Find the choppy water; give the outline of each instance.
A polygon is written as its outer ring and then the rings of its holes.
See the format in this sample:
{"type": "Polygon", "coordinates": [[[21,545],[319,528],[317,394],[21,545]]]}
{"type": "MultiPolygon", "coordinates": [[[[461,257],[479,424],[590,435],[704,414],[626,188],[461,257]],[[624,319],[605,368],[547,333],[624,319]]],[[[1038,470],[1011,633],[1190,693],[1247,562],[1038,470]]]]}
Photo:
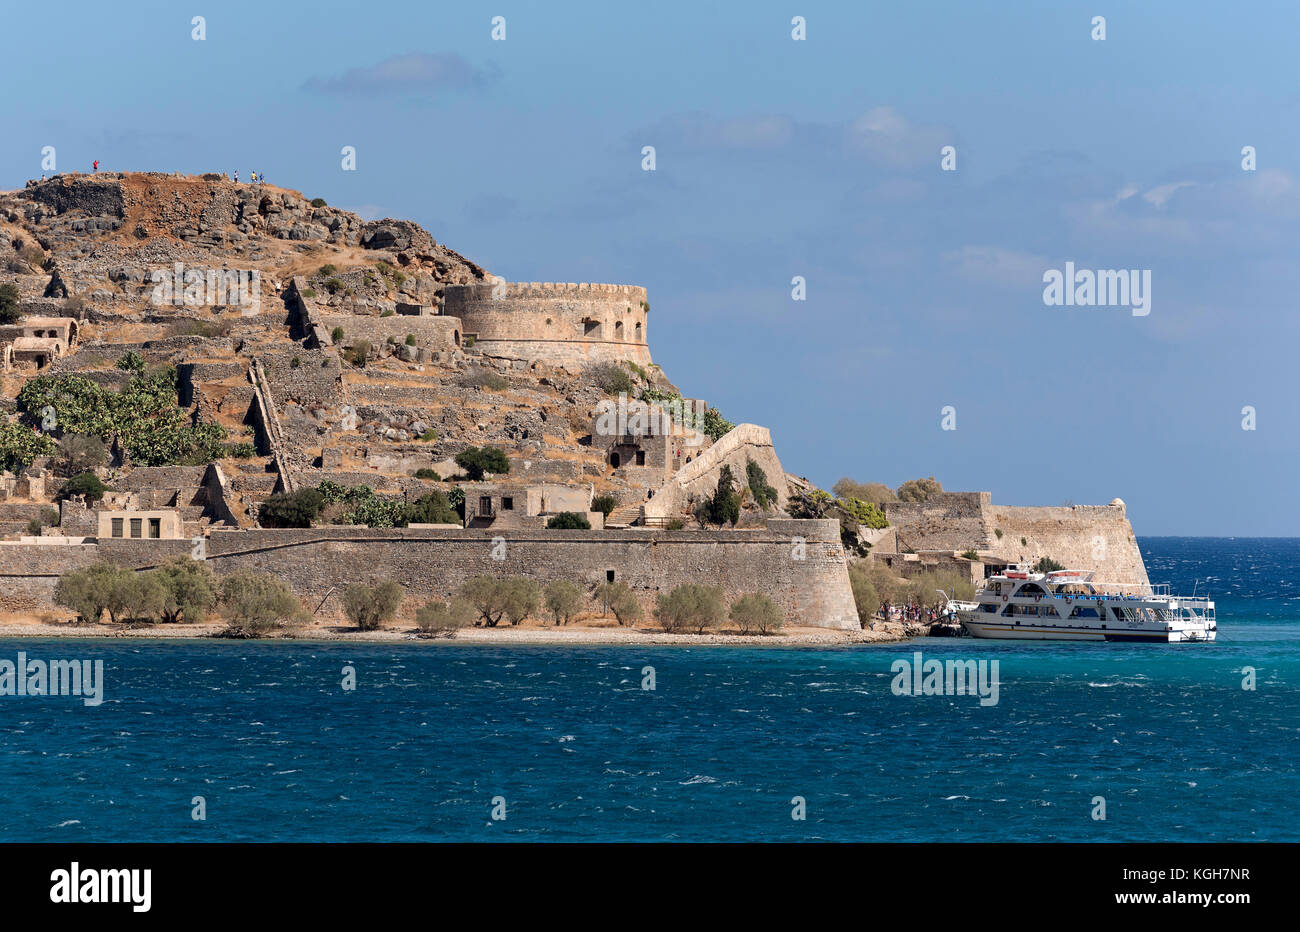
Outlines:
{"type": "Polygon", "coordinates": [[[818,650],[759,648],[490,648],[428,643],[391,646],[227,642],[0,641],[0,658],[101,658],[106,668],[105,702],[94,709],[73,698],[0,697],[0,839],[13,841],[320,840],[1300,840],[1296,754],[1300,730],[1300,540],[1162,539],[1141,540],[1152,578],[1185,591],[1208,575],[1219,606],[1219,643],[1181,646],[925,640],[883,647],[818,650]],[[1000,702],[985,708],[973,697],[902,697],[892,694],[890,664],[920,648],[927,656],[999,660],[1000,702]],[[343,666],[355,666],[357,689],[341,689],[343,666]],[[194,796],[206,798],[207,820],[190,818],[194,796]],[[1242,690],[1243,667],[1257,670],[1257,690],[1242,690]],[[790,818],[795,796],[806,799],[807,820],[790,818]],[[505,797],[506,820],[489,818],[496,796],[505,797]],[[1106,798],[1107,820],[1091,819],[1097,795],[1106,798]],[[654,667],[657,689],[641,689],[645,666],[654,667]]]}

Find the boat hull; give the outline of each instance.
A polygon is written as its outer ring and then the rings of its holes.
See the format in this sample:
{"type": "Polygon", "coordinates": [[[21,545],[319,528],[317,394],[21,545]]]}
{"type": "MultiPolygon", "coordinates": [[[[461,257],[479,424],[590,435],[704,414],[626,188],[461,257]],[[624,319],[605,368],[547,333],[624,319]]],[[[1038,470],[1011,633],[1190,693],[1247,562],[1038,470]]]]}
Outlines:
{"type": "Polygon", "coordinates": [[[990,639],[1154,643],[1211,642],[1215,640],[1217,628],[1197,626],[1162,628],[1103,629],[1099,627],[1072,627],[1063,625],[1011,624],[1001,621],[986,621],[962,617],[962,625],[973,637],[990,639]]]}

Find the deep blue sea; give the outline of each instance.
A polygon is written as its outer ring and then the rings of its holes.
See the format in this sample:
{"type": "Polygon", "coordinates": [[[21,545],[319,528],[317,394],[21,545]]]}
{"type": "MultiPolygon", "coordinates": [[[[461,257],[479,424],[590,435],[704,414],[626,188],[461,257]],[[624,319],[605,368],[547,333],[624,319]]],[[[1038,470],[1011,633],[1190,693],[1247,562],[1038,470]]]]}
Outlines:
{"type": "Polygon", "coordinates": [[[279,643],[0,640],[0,658],[103,659],[105,702],[91,709],[74,697],[0,697],[0,841],[483,841],[487,840],[894,841],[1183,841],[1300,840],[1300,539],[1141,539],[1151,578],[1189,593],[1197,578],[1218,599],[1219,639],[1215,645],[1067,644],[928,639],[901,644],[828,650],[763,648],[493,648],[424,642],[391,646],[279,643]],[[919,650],[934,656],[999,660],[1000,702],[983,707],[974,696],[895,696],[890,664],[919,650]],[[356,669],[356,689],[341,688],[345,665],[356,669]],[[805,799],[806,819],[792,819],[793,797],[805,799]],[[505,820],[491,819],[494,797],[504,798],[505,820]],[[1105,798],[1106,820],[1093,819],[1094,797],[1105,798]],[[205,800],[206,820],[192,819],[195,796],[205,800]],[[641,689],[646,666],[654,668],[656,689],[641,689]],[[1256,669],[1256,689],[1242,689],[1246,667],[1256,669]]]}

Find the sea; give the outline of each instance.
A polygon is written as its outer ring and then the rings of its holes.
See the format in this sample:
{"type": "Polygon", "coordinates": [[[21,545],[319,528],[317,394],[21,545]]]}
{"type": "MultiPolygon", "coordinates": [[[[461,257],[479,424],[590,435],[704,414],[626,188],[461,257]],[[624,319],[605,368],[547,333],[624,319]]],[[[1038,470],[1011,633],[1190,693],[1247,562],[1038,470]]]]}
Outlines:
{"type": "Polygon", "coordinates": [[[543,842],[1300,841],[1300,539],[1142,538],[1151,580],[1217,598],[1219,640],[1212,645],[1090,644],[934,639],[834,649],[694,646],[652,647],[490,647],[426,641],[398,644],[126,640],[0,639],[0,658],[103,660],[103,702],[93,706],[74,696],[0,696],[0,842],[379,841],[543,842]],[[894,688],[896,660],[913,661],[918,650],[926,658],[998,661],[998,702],[971,695],[902,695],[894,688]]]}

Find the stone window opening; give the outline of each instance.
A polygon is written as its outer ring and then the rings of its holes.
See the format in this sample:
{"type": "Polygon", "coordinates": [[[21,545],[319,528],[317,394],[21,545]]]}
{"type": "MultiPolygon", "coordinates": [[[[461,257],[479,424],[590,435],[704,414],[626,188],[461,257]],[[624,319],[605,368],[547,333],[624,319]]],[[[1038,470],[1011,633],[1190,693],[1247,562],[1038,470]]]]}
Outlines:
{"type": "Polygon", "coordinates": [[[611,583],[615,581],[615,570],[609,568],[606,572],[606,577],[607,581],[611,583]]]}
{"type": "Polygon", "coordinates": [[[139,518],[132,518],[130,521],[130,536],[135,539],[142,538],[143,524],[143,520],[139,518]]]}
{"type": "Polygon", "coordinates": [[[490,516],[492,513],[492,501],[490,496],[481,496],[479,506],[479,514],[483,516],[490,516]]]}
{"type": "Polygon", "coordinates": [[[618,468],[621,464],[620,454],[616,451],[615,451],[610,454],[610,465],[615,468],[618,468]]]}
{"type": "Polygon", "coordinates": [[[624,340],[624,325],[622,321],[618,321],[615,325],[615,340],[621,342],[624,340]]]}
{"type": "Polygon", "coordinates": [[[161,539],[161,518],[149,518],[148,536],[152,539],[161,539]]]}
{"type": "Polygon", "coordinates": [[[503,496],[501,506],[502,510],[513,510],[513,497],[507,496],[503,496]]]}
{"type": "Polygon", "coordinates": [[[635,326],[635,341],[639,343],[642,341],[642,324],[638,321],[635,326]]]}
{"type": "Polygon", "coordinates": [[[637,450],[635,460],[637,466],[644,466],[646,462],[646,455],[644,450],[637,450]]]}
{"type": "Polygon", "coordinates": [[[115,538],[120,538],[124,536],[124,518],[111,518],[111,536],[115,538]]]}
{"type": "Polygon", "coordinates": [[[583,336],[587,338],[594,338],[599,339],[601,335],[600,330],[601,326],[599,321],[587,318],[583,322],[584,329],[583,336]]]}

